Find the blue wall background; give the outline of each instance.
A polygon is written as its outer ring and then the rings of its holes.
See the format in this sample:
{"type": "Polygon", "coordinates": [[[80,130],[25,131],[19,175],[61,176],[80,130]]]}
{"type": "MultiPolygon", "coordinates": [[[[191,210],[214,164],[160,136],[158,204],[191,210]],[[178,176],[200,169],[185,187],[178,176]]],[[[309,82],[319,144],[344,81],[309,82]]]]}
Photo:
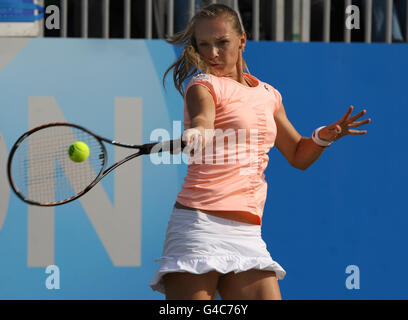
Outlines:
{"type": "MultiPolygon", "coordinates": [[[[333,123],[343,116],[351,104],[355,106],[354,114],[365,108],[373,122],[360,129],[369,131],[365,136],[347,136],[334,144],[305,172],[292,168],[276,148],[271,150],[269,167],[265,172],[269,187],[262,229],[263,235],[273,258],[287,270],[287,276],[279,283],[284,299],[407,299],[408,278],[405,271],[408,266],[406,245],[408,220],[405,200],[407,173],[406,161],[407,155],[405,121],[408,115],[408,91],[406,85],[408,46],[379,44],[297,43],[248,42],[245,58],[252,74],[274,86],[281,92],[288,117],[300,134],[309,137],[316,127],[333,123]],[[350,290],[345,286],[348,265],[357,265],[360,271],[360,290],[350,290]]],[[[34,39],[0,72],[1,104],[0,130],[9,151],[17,137],[28,129],[27,110],[27,96],[54,96],[68,121],[83,125],[106,137],[113,137],[113,116],[114,97],[143,97],[143,138],[148,142],[151,130],[159,127],[171,130],[173,121],[182,120],[183,107],[182,100],[169,81],[165,92],[161,84],[162,74],[176,58],[179,51],[160,40],[34,39]]],[[[47,290],[45,268],[27,267],[27,206],[11,194],[6,218],[0,233],[0,299],[163,299],[164,295],[152,291],[148,285],[158,265],[153,260],[160,256],[168,217],[187,168],[184,164],[167,166],[166,170],[158,170],[145,158],[143,162],[144,171],[143,186],[142,265],[138,267],[117,267],[113,265],[81,206],[77,202],[56,208],[55,263],[61,270],[61,290],[47,290]],[[165,179],[161,186],[148,183],[152,180],[165,179]]],[[[112,196],[111,179],[104,181],[105,190],[112,196]]]]}

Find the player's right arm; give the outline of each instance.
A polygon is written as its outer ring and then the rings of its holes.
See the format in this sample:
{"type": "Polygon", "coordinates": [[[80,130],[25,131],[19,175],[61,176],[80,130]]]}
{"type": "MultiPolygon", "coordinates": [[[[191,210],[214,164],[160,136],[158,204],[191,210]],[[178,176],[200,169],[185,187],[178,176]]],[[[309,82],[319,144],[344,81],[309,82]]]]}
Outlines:
{"type": "Polygon", "coordinates": [[[208,89],[201,85],[192,85],[187,92],[186,98],[187,108],[191,121],[190,129],[186,130],[183,135],[183,139],[186,143],[188,145],[193,142],[193,138],[197,138],[198,132],[203,137],[202,146],[203,149],[207,141],[212,141],[214,133],[215,107],[214,99],[208,89]]]}

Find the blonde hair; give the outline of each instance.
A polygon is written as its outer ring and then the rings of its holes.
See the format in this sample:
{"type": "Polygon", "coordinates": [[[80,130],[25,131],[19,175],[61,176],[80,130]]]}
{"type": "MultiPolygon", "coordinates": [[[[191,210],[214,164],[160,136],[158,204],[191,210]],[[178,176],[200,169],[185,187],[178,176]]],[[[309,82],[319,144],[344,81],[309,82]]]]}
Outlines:
{"type": "MultiPolygon", "coordinates": [[[[245,32],[239,17],[235,11],[226,5],[218,4],[212,4],[198,11],[189,22],[185,30],[174,35],[165,40],[167,43],[175,45],[184,46],[181,56],[166,70],[163,79],[163,85],[165,88],[165,81],[166,77],[171,70],[174,69],[173,76],[174,85],[181,95],[184,96],[183,82],[190,77],[199,71],[205,73],[209,73],[209,67],[203,60],[198,52],[197,45],[194,32],[197,21],[204,18],[216,18],[222,16],[226,16],[232,20],[233,29],[240,35],[245,32]]],[[[243,69],[249,73],[246,63],[242,57],[243,69]]]]}

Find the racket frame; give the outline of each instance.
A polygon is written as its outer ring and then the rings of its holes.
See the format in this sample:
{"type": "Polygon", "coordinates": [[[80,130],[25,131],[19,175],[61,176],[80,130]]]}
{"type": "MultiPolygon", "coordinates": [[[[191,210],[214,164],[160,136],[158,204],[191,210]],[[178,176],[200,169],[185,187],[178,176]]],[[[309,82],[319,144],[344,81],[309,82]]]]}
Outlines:
{"type": "MultiPolygon", "coordinates": [[[[119,166],[128,161],[141,155],[150,154],[154,146],[158,145],[161,142],[142,144],[144,145],[137,145],[125,144],[102,137],[79,125],[67,122],[53,122],[38,126],[28,131],[19,137],[11,149],[7,163],[7,174],[10,186],[16,195],[23,201],[29,204],[40,206],[49,207],[61,205],[72,201],[82,196],[92,189],[101,179],[119,166]],[[38,131],[48,127],[54,127],[59,126],[74,127],[87,133],[94,137],[100,144],[104,156],[102,168],[94,180],[82,191],[67,199],[60,201],[48,203],[43,203],[35,201],[24,196],[17,188],[12,178],[12,163],[13,157],[20,144],[29,136],[38,131]],[[106,169],[108,157],[105,146],[103,142],[105,142],[115,146],[123,147],[131,149],[139,149],[139,151],[128,156],[112,165],[106,169]]],[[[169,141],[171,147],[173,144],[174,140],[169,141]]],[[[184,144],[181,140],[181,147],[183,148],[184,144]]]]}

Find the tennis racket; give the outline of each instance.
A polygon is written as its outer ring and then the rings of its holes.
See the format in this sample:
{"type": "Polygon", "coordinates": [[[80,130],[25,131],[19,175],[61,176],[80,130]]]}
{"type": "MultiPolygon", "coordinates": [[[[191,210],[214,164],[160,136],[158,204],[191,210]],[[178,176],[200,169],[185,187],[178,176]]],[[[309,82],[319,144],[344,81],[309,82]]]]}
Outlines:
{"type": "Polygon", "coordinates": [[[20,199],[29,204],[43,206],[54,206],[64,204],[74,200],[87,193],[104,177],[119,166],[130,160],[142,155],[167,151],[173,152],[177,148],[183,149],[185,145],[181,139],[138,145],[124,144],[104,138],[79,125],[68,123],[57,122],[42,125],[32,129],[21,136],[12,147],[8,159],[7,170],[9,182],[12,189],[20,199]],[[137,149],[137,151],[106,169],[108,156],[104,143],[126,148],[137,149]],[[68,155],[68,150],[71,144],[78,141],[86,143],[90,151],[88,158],[82,162],[73,162],[68,155]]]}

